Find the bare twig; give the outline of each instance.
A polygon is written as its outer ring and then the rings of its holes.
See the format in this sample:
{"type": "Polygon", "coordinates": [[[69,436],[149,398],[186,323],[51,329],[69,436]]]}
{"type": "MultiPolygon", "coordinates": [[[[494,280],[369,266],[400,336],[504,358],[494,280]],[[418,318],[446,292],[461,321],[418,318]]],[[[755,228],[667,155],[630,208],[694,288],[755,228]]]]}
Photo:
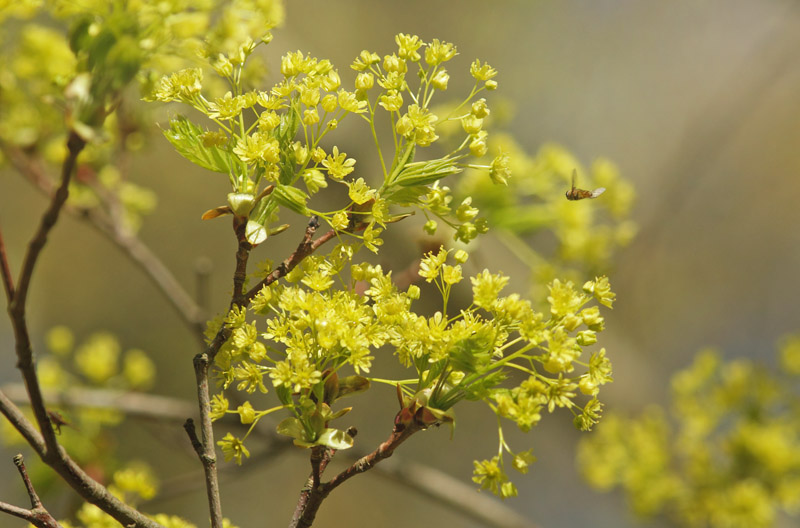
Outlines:
{"type": "MultiPolygon", "coordinates": [[[[63,210],[78,218],[82,218],[104,235],[131,258],[153,282],[176,310],[198,339],[202,339],[205,319],[204,310],[195,302],[165,265],[137,236],[124,226],[118,214],[108,214],[100,208],[78,208],[65,204],[63,210]]],[[[18,172],[22,174],[44,194],[51,197],[55,191],[53,184],[38,159],[27,155],[17,148],[0,141],[0,149],[18,172]]],[[[109,209],[113,211],[120,208],[116,196],[104,192],[96,186],[94,188],[106,203],[109,209]]]]}
{"type": "MultiPolygon", "coordinates": [[[[198,446],[193,424],[188,421],[185,427],[191,438],[204,469],[212,528],[222,528],[222,516],[213,428],[210,412],[211,402],[208,377],[210,364],[222,345],[227,339],[230,332],[223,326],[218,332],[211,344],[202,352],[196,355],[193,361],[196,378],[198,402],[200,414],[200,423],[201,441],[198,446]]],[[[238,242],[235,270],[233,276],[233,291],[230,308],[243,306],[248,302],[243,297],[243,286],[246,280],[247,266],[252,245],[248,241],[246,235],[246,221],[236,216],[233,223],[238,242]]]]}
{"type": "MultiPolygon", "coordinates": [[[[439,470],[408,460],[399,459],[395,455],[374,468],[376,473],[393,482],[398,482],[439,505],[493,528],[536,528],[535,524],[521,516],[489,495],[477,493],[474,487],[439,470]]],[[[71,388],[66,391],[44,390],[45,399],[53,406],[109,409],[124,412],[127,416],[181,423],[196,410],[195,404],[182,400],[168,397],[101,389],[71,388]]],[[[254,431],[260,435],[268,446],[265,450],[252,456],[249,464],[237,469],[236,476],[241,471],[254,470],[292,447],[291,441],[275,432],[274,428],[261,421],[254,431]]],[[[163,491],[158,497],[158,501],[163,501],[204,485],[194,471],[183,477],[176,477],[164,482],[163,491]]],[[[25,388],[20,384],[9,384],[0,388],[15,403],[28,403],[25,388]]],[[[337,456],[354,462],[361,456],[348,450],[338,452],[337,456]]],[[[222,482],[225,478],[226,465],[217,468],[222,482]]],[[[231,420],[232,425],[242,425],[238,420],[231,420]]],[[[200,444],[192,424],[194,436],[200,444]]],[[[319,474],[326,468],[321,465],[319,474]]],[[[193,441],[194,451],[199,454],[193,441]]]]}
{"type": "MultiPolygon", "coordinates": [[[[222,517],[216,461],[216,455],[212,423],[210,412],[210,399],[208,381],[209,363],[207,354],[198,354],[194,359],[194,365],[196,376],[198,400],[200,411],[200,426],[202,441],[199,452],[195,447],[204,469],[206,480],[206,486],[210,511],[212,528],[222,528],[222,517]]],[[[190,438],[195,430],[192,423],[190,438]]],[[[186,427],[188,433],[190,428],[186,427]]],[[[193,445],[196,438],[195,434],[193,445]]]]}
{"type": "MultiPolygon", "coordinates": [[[[65,390],[43,389],[43,395],[50,405],[55,406],[91,408],[114,410],[122,412],[129,416],[152,419],[179,422],[183,421],[196,410],[196,406],[190,402],[167,397],[141,393],[102,389],[74,387],[65,390]]],[[[27,404],[27,395],[24,387],[20,384],[7,384],[0,388],[10,400],[18,404],[27,404]]]]}
{"type": "Polygon", "coordinates": [[[17,365],[23,376],[29,399],[38,427],[38,432],[4,394],[0,393],[0,410],[26,439],[45,463],[51,467],[74,489],[87,501],[94,504],[126,526],[153,528],[160,526],[110,494],[107,489],[95,481],[70,459],[58,442],[48,414],[35,369],[32,347],[26,321],[26,301],[34,269],[49,234],[56,223],[68,197],[68,188],[79,154],[87,143],[73,130],[67,140],[68,154],[62,166],[60,183],[47,208],[25,254],[14,294],[9,301],[8,312],[15,334],[17,365]]]}
{"type": "Polygon", "coordinates": [[[40,526],[35,523],[34,515],[32,511],[0,501],[0,512],[6,513],[19,518],[23,519],[36,526],[40,526]]]}
{"type": "Polygon", "coordinates": [[[503,504],[495,496],[479,493],[476,488],[437,469],[408,460],[397,460],[393,458],[376,467],[376,472],[391,480],[402,484],[439,505],[476,521],[487,527],[498,528],[537,528],[537,525],[503,504]]]}
{"type": "Polygon", "coordinates": [[[197,435],[195,427],[194,420],[190,418],[184,422],[183,426],[186,432],[189,437],[192,447],[195,452],[202,460],[204,455],[203,451],[203,447],[197,435]]]}
{"type": "Polygon", "coordinates": [[[54,431],[50,424],[34,365],[33,354],[25,315],[27,295],[34,268],[49,233],[58,219],[60,211],[68,196],[68,188],[78,155],[86,144],[75,132],[71,132],[67,144],[69,152],[62,168],[61,183],[43,216],[40,225],[30,242],[24,259],[17,283],[17,288],[9,303],[8,310],[16,339],[17,367],[21,370],[33,411],[44,439],[47,448],[45,456],[49,461],[58,457],[58,446],[54,431]]]}
{"type": "Polygon", "coordinates": [[[7,301],[10,302],[14,295],[14,291],[13,278],[8,263],[5,245],[1,228],[0,230],[0,276],[1,274],[6,293],[7,301]]]}
{"type": "MultiPolygon", "coordinates": [[[[22,454],[16,454],[13,459],[22,478],[29,496],[31,503],[31,510],[22,510],[29,515],[21,517],[29,522],[39,528],[60,528],[60,525],[52,515],[45,509],[34,488],[27,473],[22,454]]],[[[14,515],[21,516],[8,511],[14,515]]]]}
{"type": "Polygon", "coordinates": [[[308,489],[308,485],[302,490],[290,528],[307,528],[311,527],[321,504],[333,490],[351,477],[369,470],[382,460],[392,456],[395,449],[413,434],[425,427],[419,423],[413,420],[409,425],[405,426],[396,423],[389,438],[369,454],[359,459],[329,481],[313,486],[313,474],[310,479],[311,489],[308,489]]]}
{"type": "MultiPolygon", "coordinates": [[[[39,503],[39,506],[28,509],[21,508],[4,502],[0,502],[0,512],[6,513],[20,518],[39,528],[62,528],[55,518],[39,503]]],[[[17,455],[14,459],[16,463],[18,456],[21,461],[21,455],[17,455]]],[[[24,471],[24,464],[21,468],[21,472],[24,471]]],[[[25,477],[27,478],[27,474],[25,471],[25,477]]],[[[29,491],[33,491],[31,487],[29,491]]],[[[38,502],[38,497],[35,498],[38,502]]],[[[31,482],[27,480],[26,483],[31,482]]]]}
{"type": "Polygon", "coordinates": [[[75,463],[59,445],[57,453],[48,452],[44,437],[1,390],[0,391],[0,411],[25,439],[43,461],[56,471],[84,500],[97,506],[113,517],[124,526],[130,526],[138,528],[163,528],[161,525],[149,519],[135,509],[125,504],[113,495],[103,486],[94,480],[75,463]]]}

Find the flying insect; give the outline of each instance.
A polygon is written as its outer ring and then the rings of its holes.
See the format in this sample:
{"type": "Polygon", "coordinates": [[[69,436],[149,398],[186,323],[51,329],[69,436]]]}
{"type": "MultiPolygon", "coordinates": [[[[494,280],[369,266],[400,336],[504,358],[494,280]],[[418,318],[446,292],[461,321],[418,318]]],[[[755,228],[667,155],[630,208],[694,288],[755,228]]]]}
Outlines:
{"type": "Polygon", "coordinates": [[[577,188],[575,186],[577,175],[577,170],[573,168],[571,189],[565,192],[567,200],[574,201],[588,198],[591,199],[595,198],[602,194],[606,189],[602,187],[590,191],[577,188]]]}

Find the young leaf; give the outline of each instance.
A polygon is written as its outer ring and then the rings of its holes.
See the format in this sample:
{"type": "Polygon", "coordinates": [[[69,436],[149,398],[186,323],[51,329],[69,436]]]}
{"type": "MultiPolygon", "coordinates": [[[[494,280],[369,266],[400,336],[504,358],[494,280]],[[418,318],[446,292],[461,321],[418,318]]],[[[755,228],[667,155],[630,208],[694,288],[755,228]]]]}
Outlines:
{"type": "Polygon", "coordinates": [[[301,190],[295,187],[283,185],[278,185],[273,192],[273,195],[280,204],[295,212],[304,216],[309,216],[310,213],[306,206],[308,195],[301,190]]]}
{"type": "Polygon", "coordinates": [[[229,174],[234,163],[231,156],[227,151],[216,146],[205,146],[200,136],[205,133],[204,129],[196,125],[183,116],[179,116],[170,121],[170,129],[163,132],[165,136],[181,155],[190,161],[208,170],[225,174],[229,174]]]}
{"type": "Polygon", "coordinates": [[[337,449],[337,450],[350,448],[353,444],[353,438],[345,432],[337,429],[330,428],[326,428],[315,443],[318,445],[324,445],[332,449],[337,449]]]}

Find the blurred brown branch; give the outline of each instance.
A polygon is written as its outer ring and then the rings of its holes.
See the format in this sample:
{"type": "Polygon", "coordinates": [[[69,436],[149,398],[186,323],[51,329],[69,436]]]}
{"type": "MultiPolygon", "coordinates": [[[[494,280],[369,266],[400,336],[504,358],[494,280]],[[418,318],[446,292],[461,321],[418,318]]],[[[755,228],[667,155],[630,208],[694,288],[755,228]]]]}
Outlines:
{"type": "MultiPolygon", "coordinates": [[[[146,528],[155,528],[159,526],[136,510],[125,504],[87,474],[70,458],[58,442],[48,414],[36,372],[31,341],[28,331],[26,316],[27,295],[35,266],[50,232],[56,223],[69,195],[69,185],[76,166],[78,156],[87,143],[73,130],[67,138],[67,155],[62,166],[59,186],[51,196],[50,202],[41,219],[39,226],[30,241],[18,277],[16,288],[9,297],[8,312],[15,336],[17,365],[22,374],[31,407],[39,428],[38,432],[4,393],[0,393],[0,410],[14,427],[18,430],[45,463],[55,470],[71,487],[87,501],[97,506],[123,524],[146,528]]],[[[0,143],[0,147],[5,152],[8,146],[0,143]]],[[[10,270],[4,269],[4,273],[10,274],[10,270]]]]}
{"type": "Polygon", "coordinates": [[[44,507],[35,490],[31,482],[24,464],[23,456],[20,454],[16,454],[13,459],[22,478],[31,502],[31,510],[20,508],[0,501],[0,511],[22,518],[38,528],[61,528],[61,526],[44,507]]]}
{"type": "MultiPolygon", "coordinates": [[[[204,325],[206,318],[203,310],[185,290],[164,263],[137,236],[124,226],[119,215],[120,204],[116,196],[93,184],[93,189],[103,201],[111,214],[98,207],[90,208],[78,208],[67,204],[63,204],[63,210],[75,217],[83,219],[104,235],[131,258],[166,297],[189,327],[195,337],[202,342],[204,325]]],[[[46,196],[52,196],[55,188],[40,160],[11,145],[0,142],[0,149],[11,163],[13,167],[46,196]]]]}

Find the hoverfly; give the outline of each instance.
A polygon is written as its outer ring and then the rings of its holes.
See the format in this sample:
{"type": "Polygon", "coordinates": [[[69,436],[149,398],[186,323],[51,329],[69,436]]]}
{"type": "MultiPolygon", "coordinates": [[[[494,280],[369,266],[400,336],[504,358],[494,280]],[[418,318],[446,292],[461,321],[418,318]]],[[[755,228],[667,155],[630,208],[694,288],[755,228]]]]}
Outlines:
{"type": "Polygon", "coordinates": [[[573,201],[588,198],[592,199],[597,197],[605,191],[606,189],[602,187],[591,191],[575,188],[577,173],[576,169],[573,168],[571,189],[565,192],[567,200],[573,201]]]}

